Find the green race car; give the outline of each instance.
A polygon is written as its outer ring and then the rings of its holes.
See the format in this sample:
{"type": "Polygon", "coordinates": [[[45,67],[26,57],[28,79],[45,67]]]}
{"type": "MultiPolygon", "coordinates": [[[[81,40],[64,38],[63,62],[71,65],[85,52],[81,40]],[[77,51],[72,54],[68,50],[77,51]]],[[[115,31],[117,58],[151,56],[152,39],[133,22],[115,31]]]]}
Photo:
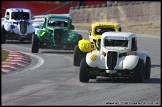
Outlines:
{"type": "Polygon", "coordinates": [[[74,50],[75,45],[77,45],[79,40],[83,39],[82,38],[81,34],[79,34],[75,29],[74,31],[74,26],[72,24],[72,18],[67,14],[49,14],[45,16],[44,23],[42,24],[42,28],[40,29],[35,30],[35,34],[32,38],[32,45],[31,52],[33,53],[37,53],[39,52],[39,48],[44,49],[42,48],[49,49],[66,50],[74,50]]]}

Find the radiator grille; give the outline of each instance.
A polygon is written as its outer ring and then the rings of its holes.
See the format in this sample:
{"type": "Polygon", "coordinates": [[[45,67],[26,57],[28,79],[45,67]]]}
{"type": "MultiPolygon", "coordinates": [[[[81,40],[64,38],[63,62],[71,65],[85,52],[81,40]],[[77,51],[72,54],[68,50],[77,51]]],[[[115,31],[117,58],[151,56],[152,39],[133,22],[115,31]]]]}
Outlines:
{"type": "Polygon", "coordinates": [[[109,51],[107,54],[107,65],[110,70],[113,70],[115,68],[117,60],[117,52],[115,52],[109,51]]]}
{"type": "Polygon", "coordinates": [[[25,21],[21,21],[20,24],[20,30],[22,34],[25,34],[27,31],[27,22],[25,21]]]}
{"type": "Polygon", "coordinates": [[[61,43],[62,37],[63,36],[62,31],[61,29],[55,29],[54,32],[54,37],[55,43],[61,43]]]}

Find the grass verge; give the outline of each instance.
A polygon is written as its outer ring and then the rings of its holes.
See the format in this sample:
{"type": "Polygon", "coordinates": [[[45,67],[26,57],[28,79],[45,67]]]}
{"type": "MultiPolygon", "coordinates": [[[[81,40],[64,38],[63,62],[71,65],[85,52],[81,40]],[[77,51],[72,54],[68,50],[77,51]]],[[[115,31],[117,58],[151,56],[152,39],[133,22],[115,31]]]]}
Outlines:
{"type": "Polygon", "coordinates": [[[2,57],[1,62],[5,61],[8,57],[8,52],[4,50],[2,50],[1,53],[2,56],[0,57],[2,57]]]}

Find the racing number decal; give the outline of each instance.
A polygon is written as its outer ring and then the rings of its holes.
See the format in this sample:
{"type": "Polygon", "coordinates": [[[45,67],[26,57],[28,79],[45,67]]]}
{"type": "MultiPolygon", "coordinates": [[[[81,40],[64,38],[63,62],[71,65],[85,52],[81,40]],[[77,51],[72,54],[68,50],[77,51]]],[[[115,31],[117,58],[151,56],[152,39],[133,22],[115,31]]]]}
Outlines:
{"type": "Polygon", "coordinates": [[[82,44],[82,46],[80,47],[84,48],[84,47],[88,49],[89,48],[89,44],[82,44]]]}
{"type": "Polygon", "coordinates": [[[45,32],[42,32],[40,36],[44,36],[45,32]]]}

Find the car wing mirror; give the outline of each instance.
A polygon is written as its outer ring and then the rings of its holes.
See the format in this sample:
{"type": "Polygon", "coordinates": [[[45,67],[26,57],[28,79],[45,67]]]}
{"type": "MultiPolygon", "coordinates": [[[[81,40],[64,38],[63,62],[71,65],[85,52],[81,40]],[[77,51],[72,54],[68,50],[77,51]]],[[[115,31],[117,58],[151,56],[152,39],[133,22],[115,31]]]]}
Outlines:
{"type": "Polygon", "coordinates": [[[71,25],[70,27],[73,31],[75,27],[74,26],[74,25],[71,25]]]}
{"type": "Polygon", "coordinates": [[[31,16],[31,20],[34,20],[36,18],[33,16],[31,16]]]}

